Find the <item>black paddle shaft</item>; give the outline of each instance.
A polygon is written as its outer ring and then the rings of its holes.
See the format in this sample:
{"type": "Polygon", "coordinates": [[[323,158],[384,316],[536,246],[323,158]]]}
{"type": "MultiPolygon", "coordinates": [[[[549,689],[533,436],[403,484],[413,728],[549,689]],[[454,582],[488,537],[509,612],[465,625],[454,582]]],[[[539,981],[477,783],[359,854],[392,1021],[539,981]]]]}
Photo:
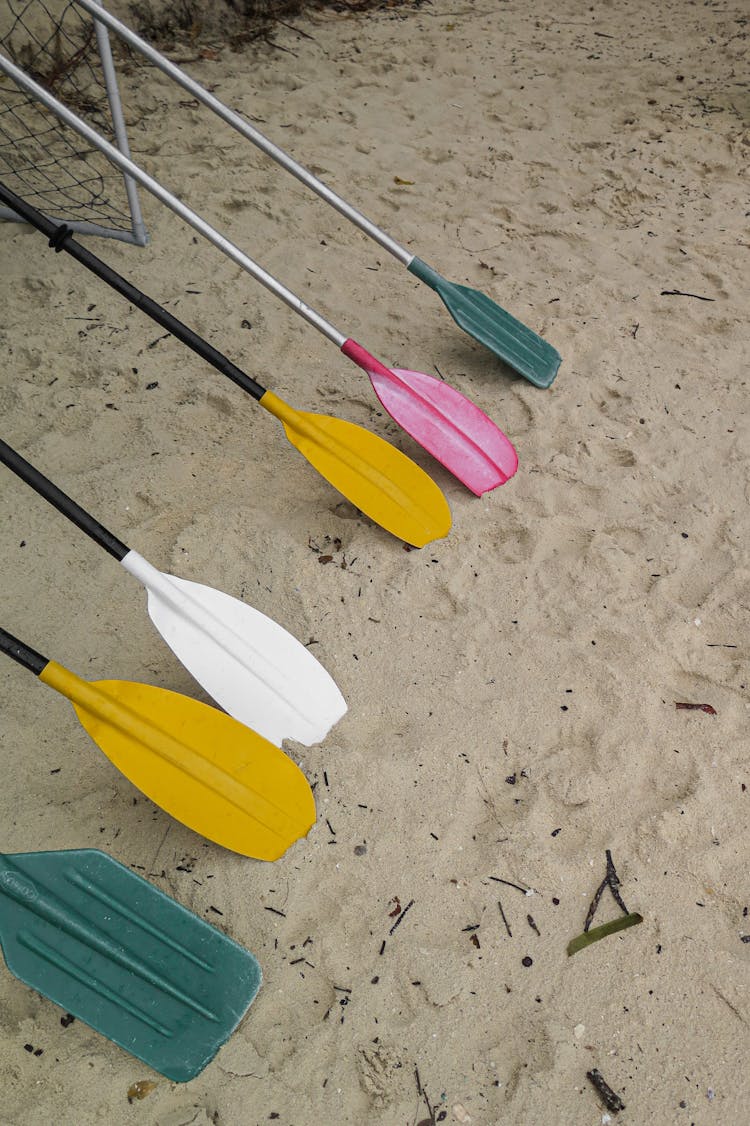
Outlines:
{"type": "Polygon", "coordinates": [[[0,462],[10,469],[34,490],[119,561],[127,555],[130,549],[36,469],[0,438],[0,462]]]}
{"type": "Polygon", "coordinates": [[[2,184],[0,184],[0,200],[12,208],[18,215],[47,236],[50,240],[49,245],[58,252],[64,250],[140,309],[219,371],[259,401],[265,393],[265,389],[222,354],[152,299],[139,290],[85,248],[73,240],[71,231],[65,224],[57,225],[2,184]]]}
{"type": "Polygon", "coordinates": [[[40,674],[49,662],[46,658],[17,639],[0,626],[0,650],[36,675],[40,674]]]}

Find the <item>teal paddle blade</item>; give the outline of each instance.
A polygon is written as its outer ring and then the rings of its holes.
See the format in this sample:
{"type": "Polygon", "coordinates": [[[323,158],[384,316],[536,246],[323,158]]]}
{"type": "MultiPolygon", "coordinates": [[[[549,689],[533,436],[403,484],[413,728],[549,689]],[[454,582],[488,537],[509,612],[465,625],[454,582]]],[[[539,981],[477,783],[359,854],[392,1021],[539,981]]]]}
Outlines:
{"type": "Polygon", "coordinates": [[[0,943],[9,969],[15,976],[165,1076],[179,1083],[197,1076],[233,1032],[257,994],[261,979],[260,967],[252,954],[108,855],[95,849],[0,856],[0,943]]]}
{"type": "Polygon", "coordinates": [[[416,256],[407,267],[409,271],[432,288],[440,297],[456,323],[461,328],[536,386],[547,389],[553,381],[561,362],[560,354],[545,340],[515,318],[480,291],[449,282],[416,256]]]}

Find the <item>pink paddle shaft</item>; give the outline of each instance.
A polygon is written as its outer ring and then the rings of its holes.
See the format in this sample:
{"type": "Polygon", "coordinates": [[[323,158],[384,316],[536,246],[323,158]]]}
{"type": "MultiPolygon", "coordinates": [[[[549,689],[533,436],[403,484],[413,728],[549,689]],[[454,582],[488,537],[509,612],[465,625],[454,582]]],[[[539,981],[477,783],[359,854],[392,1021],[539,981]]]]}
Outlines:
{"type": "Polygon", "coordinates": [[[340,350],[368,375],[378,398],[388,413],[429,452],[474,493],[478,496],[503,484],[516,473],[518,465],[518,456],[511,442],[483,411],[455,389],[424,373],[405,369],[389,369],[354,340],[347,339],[340,350]]]}

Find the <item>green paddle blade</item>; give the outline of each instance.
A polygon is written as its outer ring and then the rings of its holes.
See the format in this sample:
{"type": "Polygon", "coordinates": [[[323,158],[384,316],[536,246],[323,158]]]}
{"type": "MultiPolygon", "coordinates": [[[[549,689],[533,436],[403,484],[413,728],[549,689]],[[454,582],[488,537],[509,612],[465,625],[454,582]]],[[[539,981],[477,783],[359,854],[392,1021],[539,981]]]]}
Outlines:
{"type": "Polygon", "coordinates": [[[168,1078],[181,1083],[193,1078],[207,1065],[240,1022],[258,991],[262,973],[253,955],[108,855],[95,849],[0,856],[0,941],[8,968],[18,978],[168,1078]]]}
{"type": "Polygon", "coordinates": [[[538,387],[547,388],[553,381],[561,362],[560,354],[541,337],[519,321],[480,291],[449,282],[416,256],[407,267],[410,272],[437,292],[456,323],[466,332],[496,355],[512,368],[538,387]]]}

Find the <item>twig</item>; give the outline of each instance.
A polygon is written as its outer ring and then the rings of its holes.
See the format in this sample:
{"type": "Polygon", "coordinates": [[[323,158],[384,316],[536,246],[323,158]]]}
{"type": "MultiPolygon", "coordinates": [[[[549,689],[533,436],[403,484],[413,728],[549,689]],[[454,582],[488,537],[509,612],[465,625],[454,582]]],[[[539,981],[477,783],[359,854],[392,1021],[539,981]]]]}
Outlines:
{"type": "Polygon", "coordinates": [[[599,886],[589,907],[583,929],[584,933],[588,932],[590,926],[597,909],[602,895],[608,884],[606,876],[599,886]]]}
{"type": "Polygon", "coordinates": [[[608,848],[605,852],[606,860],[606,871],[605,878],[599,886],[590,905],[583,928],[585,934],[588,931],[605,889],[609,887],[615,901],[624,913],[628,915],[628,910],[619,892],[620,881],[612,860],[611,852],[608,848]]]}
{"type": "Polygon", "coordinates": [[[522,892],[525,896],[530,889],[527,887],[523,887],[517,884],[499,877],[489,876],[489,879],[504,884],[522,892]]]}
{"type": "Polygon", "coordinates": [[[412,899],[406,906],[395,921],[389,931],[389,935],[392,935],[397,927],[400,925],[403,919],[406,914],[414,904],[415,901],[412,899]]]}
{"type": "Polygon", "coordinates": [[[588,910],[582,934],[570,941],[566,950],[569,956],[608,935],[633,926],[643,921],[641,914],[629,912],[619,892],[620,881],[613,862],[610,850],[608,848],[605,852],[606,858],[606,872],[605,877],[597,889],[588,910]],[[607,887],[623,913],[621,917],[591,930],[590,927],[604,891],[607,887]]]}
{"type": "Polygon", "coordinates": [[[614,867],[610,850],[608,848],[605,853],[607,865],[607,881],[613,896],[616,902],[623,912],[627,915],[628,911],[621,897],[618,890],[620,883],[619,878],[614,867]]]}
{"type": "Polygon", "coordinates": [[[673,290],[662,290],[660,295],[665,296],[685,296],[697,299],[706,302],[715,302],[714,298],[707,297],[675,289],[673,290]]]}
{"type": "Polygon", "coordinates": [[[315,37],[299,28],[283,20],[279,19],[276,21],[283,26],[305,38],[312,41],[315,41],[315,37]]]}
{"type": "Polygon", "coordinates": [[[418,1069],[419,1068],[415,1065],[414,1071],[418,1094],[425,1102],[429,1116],[429,1120],[430,1126],[436,1126],[436,1120],[434,1110],[431,1104],[426,1091],[422,1084],[418,1069]]]}
{"type": "Polygon", "coordinates": [[[605,1081],[598,1070],[595,1068],[587,1072],[586,1076],[595,1088],[607,1110],[616,1113],[626,1108],[622,1098],[614,1092],[605,1081]]]}

